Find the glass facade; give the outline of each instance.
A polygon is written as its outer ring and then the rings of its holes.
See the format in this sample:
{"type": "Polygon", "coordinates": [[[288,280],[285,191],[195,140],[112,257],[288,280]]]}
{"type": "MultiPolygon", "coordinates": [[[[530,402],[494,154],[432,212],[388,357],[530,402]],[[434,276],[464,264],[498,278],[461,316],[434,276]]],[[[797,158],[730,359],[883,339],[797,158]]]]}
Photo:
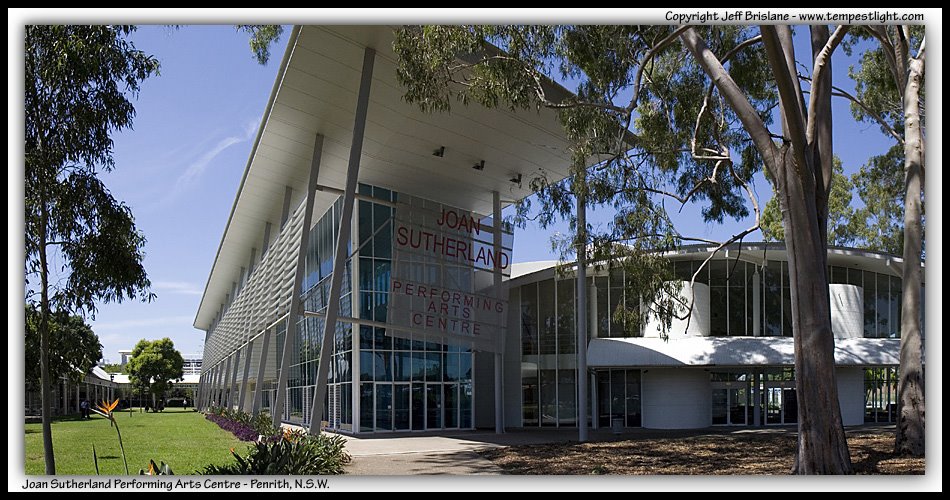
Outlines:
{"type": "MultiPolygon", "coordinates": [[[[522,424],[526,427],[576,426],[577,408],[576,384],[575,283],[573,279],[551,278],[520,286],[522,424]]],[[[714,259],[696,276],[696,282],[708,285],[710,290],[710,336],[754,336],[754,295],[759,294],[760,319],[759,331],[762,336],[792,336],[790,280],[788,262],[775,260],[762,267],[738,259],[714,259]],[[758,277],[758,292],[754,287],[758,277]]],[[[900,302],[900,279],[889,275],[838,266],[828,266],[829,282],[856,285],[864,290],[865,319],[864,337],[899,338],[900,302]]],[[[641,371],[636,369],[613,369],[597,371],[597,414],[600,426],[609,426],[614,419],[622,418],[626,426],[640,426],[641,371]]],[[[753,371],[712,372],[712,425],[752,425],[754,420],[753,371]]],[[[625,297],[623,269],[600,271],[592,278],[596,300],[595,335],[602,338],[642,336],[640,329],[625,327],[616,320],[613,313],[620,307],[636,307],[639,301],[625,297]]],[[[791,424],[798,418],[793,368],[771,367],[758,370],[760,422],[764,424],[791,424]]],[[[885,421],[893,397],[879,371],[867,369],[868,421],[885,421]]],[[[690,280],[703,261],[691,259],[673,261],[674,275],[680,280],[690,280]]]]}
{"type": "MultiPolygon", "coordinates": [[[[359,432],[384,432],[435,429],[473,428],[473,370],[471,349],[409,338],[387,336],[384,327],[359,326],[359,432]]],[[[392,265],[393,220],[394,208],[382,204],[360,200],[358,205],[359,246],[358,259],[359,318],[385,323],[392,265]]],[[[397,194],[385,189],[360,184],[359,193],[383,200],[396,202],[397,194]]]]}
{"type": "Polygon", "coordinates": [[[617,419],[622,420],[625,427],[639,427],[642,421],[641,414],[641,370],[629,369],[611,369],[597,371],[597,386],[598,424],[602,427],[609,427],[617,419]]]}
{"type": "MultiPolygon", "coordinates": [[[[696,282],[710,285],[710,336],[753,336],[753,279],[757,266],[751,263],[732,259],[713,259],[697,277],[696,282]]],[[[863,290],[865,313],[864,338],[900,338],[901,279],[895,276],[839,266],[828,266],[829,284],[839,283],[860,286],[863,290]]],[[[761,319],[760,331],[762,336],[792,336],[790,281],[788,263],[784,261],[771,261],[763,268],[758,268],[760,297],[761,319]]],[[[688,282],[703,260],[680,260],[673,263],[675,277],[688,282]]],[[[601,333],[601,337],[614,336],[601,333]]]]}
{"type": "MultiPolygon", "coordinates": [[[[352,432],[384,432],[435,429],[468,429],[474,427],[473,398],[473,355],[471,350],[457,346],[388,336],[384,328],[338,322],[329,366],[328,387],[322,419],[331,428],[352,432]]],[[[341,288],[340,317],[354,316],[371,322],[386,323],[391,269],[394,207],[360,199],[354,209],[356,245],[347,244],[348,259],[341,288]]],[[[285,418],[291,423],[308,424],[320,355],[324,322],[320,316],[298,318],[296,338],[291,339],[285,418]]],[[[325,311],[329,293],[333,254],[342,203],[342,197],[310,229],[302,296],[306,311],[320,312],[325,311]]],[[[396,192],[361,184],[358,193],[389,202],[396,201],[396,192]]],[[[287,330],[280,324],[275,335],[276,345],[282,346],[287,330]]],[[[273,395],[265,392],[264,406],[268,407],[273,395]]],[[[284,366],[279,358],[276,366],[284,366]]]]}
{"type": "Polygon", "coordinates": [[[550,279],[526,285],[521,288],[522,400],[522,422],[524,426],[576,426],[577,416],[576,372],[576,352],[574,279],[556,280],[550,279]]]}

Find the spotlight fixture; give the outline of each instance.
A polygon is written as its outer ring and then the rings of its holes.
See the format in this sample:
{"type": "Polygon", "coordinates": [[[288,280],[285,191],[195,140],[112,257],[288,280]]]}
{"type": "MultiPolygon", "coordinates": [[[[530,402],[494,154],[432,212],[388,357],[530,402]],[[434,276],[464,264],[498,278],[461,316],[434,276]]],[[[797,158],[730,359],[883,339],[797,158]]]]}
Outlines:
{"type": "Polygon", "coordinates": [[[521,173],[517,173],[517,175],[511,178],[510,182],[517,184],[520,186],[522,179],[522,175],[521,173]]]}
{"type": "Polygon", "coordinates": [[[475,164],[472,168],[479,171],[483,170],[485,165],[485,161],[483,160],[479,161],[481,162],[475,164]]]}
{"type": "Polygon", "coordinates": [[[442,157],[444,156],[445,148],[446,147],[442,146],[437,149],[433,151],[432,155],[438,157],[442,157]]]}

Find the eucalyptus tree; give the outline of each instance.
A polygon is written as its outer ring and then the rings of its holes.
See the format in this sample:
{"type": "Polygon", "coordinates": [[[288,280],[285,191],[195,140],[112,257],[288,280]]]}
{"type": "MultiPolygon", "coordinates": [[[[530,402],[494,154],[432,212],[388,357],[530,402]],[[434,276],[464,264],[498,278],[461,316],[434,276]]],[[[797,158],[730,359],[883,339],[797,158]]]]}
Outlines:
{"type": "MultiPolygon", "coordinates": [[[[856,83],[855,96],[839,90],[839,94],[852,100],[852,113],[857,119],[877,123],[884,133],[894,138],[897,144],[887,153],[871,160],[867,173],[869,191],[903,195],[903,209],[901,343],[898,391],[898,421],[894,448],[898,453],[924,456],[925,403],[921,329],[921,267],[923,251],[923,190],[925,175],[925,115],[924,111],[925,35],[923,26],[875,26],[864,27],[854,33],[856,39],[875,39],[879,47],[863,52],[857,71],[853,67],[850,72],[856,83]],[[882,191],[880,185],[892,187],[882,191]],[[902,173],[903,183],[898,185],[902,173]]],[[[900,213],[894,195],[881,200],[884,209],[891,208],[890,213],[900,213]]]]}
{"type": "MultiPolygon", "coordinates": [[[[572,175],[562,183],[549,182],[543,168],[528,177],[542,206],[538,220],[544,226],[560,216],[570,221],[576,250],[594,247],[595,260],[623,254],[633,266],[654,262],[653,269],[665,268],[656,251],[672,248],[685,241],[704,241],[719,250],[759,229],[761,212],[751,184],[752,175],[764,168],[774,183],[782,211],[789,258],[799,420],[799,441],[793,471],[800,473],[848,473],[852,471],[837,398],[826,265],[828,203],[832,177],[831,56],[849,28],[843,25],[831,33],[827,26],[810,26],[812,53],[809,58],[813,82],[807,100],[798,80],[790,26],[638,26],[430,26],[399,29],[394,46],[399,80],[406,88],[405,99],[427,111],[448,111],[455,103],[526,109],[545,107],[557,110],[572,150],[572,175]],[[703,203],[702,217],[709,223],[754,215],[754,224],[725,241],[715,242],[678,233],[666,210],[665,199],[683,204],[694,200],[703,203]],[[572,210],[575,196],[591,205],[611,205],[617,213],[607,228],[578,227],[572,210]],[[576,84],[575,94],[560,91],[551,81],[558,79],[576,84]],[[776,109],[782,125],[779,133],[769,129],[776,109]]],[[[663,297],[664,274],[645,272],[633,296],[663,297]]],[[[523,221],[530,207],[524,204],[517,211],[523,221]]],[[[666,315],[675,313],[664,305],[657,308],[666,315]]]]}
{"type": "Polygon", "coordinates": [[[47,474],[56,474],[50,425],[50,326],[53,310],[94,314],[97,301],[108,302],[134,298],[150,299],[149,281],[142,265],[144,238],[136,229],[130,208],[115,199],[97,175],[100,170],[110,171],[114,166],[111,133],[131,126],[135,111],[127,96],[137,96],[141,81],[158,72],[158,61],[136,49],[126,38],[135,29],[130,26],[69,26],[49,25],[25,27],[25,264],[27,301],[37,304],[44,454],[47,474]]]}

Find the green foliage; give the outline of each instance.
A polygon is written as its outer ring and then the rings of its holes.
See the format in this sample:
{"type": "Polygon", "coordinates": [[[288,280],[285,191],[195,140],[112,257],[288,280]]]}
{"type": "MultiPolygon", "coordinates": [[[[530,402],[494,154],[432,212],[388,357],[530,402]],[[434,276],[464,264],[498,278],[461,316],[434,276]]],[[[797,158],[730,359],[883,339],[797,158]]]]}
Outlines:
{"type": "Polygon", "coordinates": [[[108,363],[101,366],[104,371],[111,374],[115,373],[116,374],[122,373],[123,369],[122,364],[112,363],[108,363]]]}
{"type": "MultiPolygon", "coordinates": [[[[523,226],[530,220],[545,228],[559,219],[569,222],[570,232],[554,244],[566,261],[577,248],[591,249],[591,261],[604,265],[639,266],[627,284],[627,297],[641,297],[668,321],[676,306],[666,261],[655,252],[678,247],[690,235],[680,235],[669,218],[666,203],[677,206],[690,202],[701,202],[704,220],[721,223],[726,217],[740,219],[748,215],[745,186],[762,167],[762,160],[736,116],[679,41],[675,26],[625,25],[583,26],[426,26],[397,29],[393,47],[397,57],[397,78],[405,89],[404,99],[427,112],[448,112],[454,103],[520,110],[547,108],[556,110],[568,141],[572,160],[570,177],[555,183],[544,166],[526,174],[526,181],[536,193],[536,208],[529,197],[518,204],[515,222],[523,226]],[[604,227],[577,228],[575,202],[582,195],[588,208],[611,207],[617,215],[604,227]],[[577,86],[573,95],[553,82],[561,78],[577,86]]],[[[698,29],[713,51],[729,65],[730,74],[767,124],[778,101],[765,52],[745,42],[758,34],[749,26],[709,26],[698,29]]],[[[642,322],[639,299],[616,312],[633,326],[642,322]]]]}
{"type": "Polygon", "coordinates": [[[896,143],[886,154],[873,157],[851,177],[865,206],[855,210],[854,218],[848,228],[856,238],[865,248],[902,256],[904,236],[904,147],[896,143]]]}
{"type": "MultiPolygon", "coordinates": [[[[884,154],[871,158],[851,179],[865,207],[856,210],[848,228],[862,247],[896,255],[903,254],[904,224],[904,168],[905,154],[903,145],[898,143],[884,154]]],[[[867,27],[851,31],[845,47],[849,54],[858,46],[864,46],[869,39],[873,45],[862,53],[858,65],[849,66],[849,75],[855,82],[855,97],[863,106],[851,101],[851,113],[857,121],[877,124],[885,135],[891,136],[884,123],[903,139],[904,129],[903,89],[898,87],[896,77],[888,62],[885,48],[873,38],[867,27]]],[[[906,26],[909,35],[906,57],[913,57],[918,53],[925,34],[924,26],[906,26]]],[[[920,130],[925,130],[925,85],[922,77],[920,92],[920,130]]],[[[892,40],[897,40],[899,26],[888,26],[883,29],[892,40]]],[[[922,253],[925,253],[925,237],[921,234],[922,253]]],[[[921,192],[921,210],[925,208],[921,192]]],[[[924,216],[921,229],[925,231],[924,216]]]]}
{"type": "MultiPolygon", "coordinates": [[[[97,299],[108,303],[138,296],[149,300],[149,282],[141,264],[145,239],[136,231],[131,213],[127,206],[115,200],[101,181],[96,178],[98,167],[110,171],[114,166],[111,133],[130,127],[135,111],[127,95],[137,95],[141,81],[158,71],[158,61],[134,48],[125,38],[134,28],[130,26],[27,26],[25,54],[25,164],[26,266],[28,285],[36,283],[30,278],[46,273],[40,258],[52,246],[56,246],[64,261],[63,271],[69,274],[52,298],[53,304],[61,308],[94,311],[97,299]]],[[[28,286],[28,296],[33,295],[34,289],[28,286]]]]}
{"type": "MultiPolygon", "coordinates": [[[[833,159],[833,175],[828,204],[828,244],[839,246],[849,246],[862,240],[855,226],[860,218],[859,211],[852,207],[852,194],[854,187],[852,181],[844,173],[841,160],[836,155],[833,159]]],[[[779,200],[778,196],[773,196],[766,205],[762,213],[761,228],[765,241],[784,241],[784,229],[779,200]]],[[[877,249],[861,245],[864,248],[877,249]]]]}
{"type": "Polygon", "coordinates": [[[317,475],[344,474],[343,466],[351,461],[351,457],[345,450],[345,438],[337,435],[330,436],[325,434],[311,435],[298,431],[285,433],[282,439],[275,441],[256,442],[244,457],[231,450],[236,462],[222,466],[210,465],[201,470],[201,474],[212,475],[317,475]]]}
{"type": "Polygon", "coordinates": [[[135,346],[128,361],[127,368],[132,384],[139,387],[148,387],[149,391],[161,399],[174,381],[181,380],[183,376],[183,359],[180,353],[176,350],[172,341],[168,337],[154,341],[140,340],[135,346]]]}
{"type": "Polygon", "coordinates": [[[161,465],[156,465],[154,461],[150,459],[147,470],[143,469],[139,469],[139,475],[175,475],[169,465],[164,462],[160,462],[161,465]]]}
{"type": "MultiPolygon", "coordinates": [[[[72,384],[78,384],[102,357],[102,345],[90,326],[79,315],[71,315],[63,311],[52,313],[49,325],[49,372],[51,381],[57,381],[66,376],[72,384]]],[[[28,386],[34,390],[38,389],[40,384],[39,362],[40,352],[39,326],[40,314],[35,305],[26,304],[25,309],[25,379],[28,386]]]]}
{"type": "Polygon", "coordinates": [[[249,45],[255,57],[259,64],[264,65],[267,63],[270,57],[270,45],[278,41],[283,32],[283,27],[279,25],[237,25],[236,29],[250,34],[249,45]]]}
{"type": "MultiPolygon", "coordinates": [[[[894,129],[902,133],[904,116],[902,100],[902,89],[898,89],[894,76],[888,64],[884,49],[872,36],[867,28],[859,27],[851,30],[844,46],[849,56],[857,45],[865,46],[861,43],[870,40],[873,45],[862,52],[857,66],[851,65],[848,72],[849,76],[855,83],[855,97],[865,105],[867,109],[854,102],[851,103],[851,112],[856,120],[880,125],[874,116],[868,113],[868,108],[878,115],[894,129]]],[[[911,57],[916,54],[924,37],[925,30],[923,25],[908,26],[910,37],[908,50],[911,57]]],[[[902,26],[892,25],[884,28],[893,39],[897,38],[896,30],[902,26]]],[[[924,82],[921,81],[921,103],[924,103],[924,82]]],[[[921,113],[921,123],[923,127],[925,114],[921,113]]],[[[882,133],[889,134],[882,126],[882,133]]]]}

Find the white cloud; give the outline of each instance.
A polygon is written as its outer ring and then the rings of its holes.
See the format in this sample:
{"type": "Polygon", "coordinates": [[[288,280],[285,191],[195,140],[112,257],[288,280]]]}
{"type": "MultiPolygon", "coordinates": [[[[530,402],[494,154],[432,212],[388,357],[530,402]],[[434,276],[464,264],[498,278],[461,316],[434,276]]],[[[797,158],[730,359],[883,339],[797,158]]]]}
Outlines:
{"type": "Polygon", "coordinates": [[[153,283],[153,288],[159,291],[166,291],[173,294],[190,295],[197,295],[199,296],[203,294],[203,290],[198,286],[194,284],[186,282],[157,281],[153,283]]]}
{"type": "Polygon", "coordinates": [[[195,180],[201,176],[211,161],[223,151],[232,145],[237,144],[246,140],[236,136],[232,136],[221,140],[212,148],[195,161],[189,165],[185,172],[178,178],[172,191],[170,196],[174,196],[188,188],[195,180]]]}
{"type": "Polygon", "coordinates": [[[224,151],[234,145],[253,140],[256,136],[259,118],[247,121],[244,126],[241,135],[234,135],[223,138],[193,161],[188,166],[182,174],[175,180],[175,184],[162,201],[166,204],[188,189],[202,176],[212,161],[224,151]]]}

